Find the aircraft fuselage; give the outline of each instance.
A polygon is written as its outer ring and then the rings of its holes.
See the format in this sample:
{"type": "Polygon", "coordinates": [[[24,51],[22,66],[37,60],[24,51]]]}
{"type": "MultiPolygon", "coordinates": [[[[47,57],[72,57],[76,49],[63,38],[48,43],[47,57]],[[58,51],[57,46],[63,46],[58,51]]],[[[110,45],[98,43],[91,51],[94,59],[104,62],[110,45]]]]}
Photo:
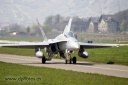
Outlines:
{"type": "Polygon", "coordinates": [[[79,46],[77,39],[76,41],[75,37],[69,36],[62,34],[58,36],[54,39],[61,40],[67,40],[67,42],[58,43],[60,51],[61,50],[66,50],[67,49],[71,51],[78,50],[80,48],[80,44],[79,46]]]}

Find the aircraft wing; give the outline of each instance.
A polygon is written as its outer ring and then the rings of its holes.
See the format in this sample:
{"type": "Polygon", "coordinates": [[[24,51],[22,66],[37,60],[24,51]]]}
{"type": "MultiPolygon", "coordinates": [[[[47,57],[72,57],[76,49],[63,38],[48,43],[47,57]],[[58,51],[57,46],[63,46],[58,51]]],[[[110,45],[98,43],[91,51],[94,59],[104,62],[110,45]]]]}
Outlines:
{"type": "Polygon", "coordinates": [[[18,42],[20,43],[8,44],[0,44],[0,47],[7,47],[18,48],[16,47],[23,48],[31,48],[39,46],[42,48],[49,45],[47,42],[18,42]]]}
{"type": "Polygon", "coordinates": [[[9,44],[0,44],[0,47],[6,47],[19,48],[34,48],[40,46],[38,47],[43,48],[51,44],[57,43],[66,42],[65,40],[59,40],[61,41],[55,40],[49,40],[51,41],[38,42],[21,42],[15,43],[11,44],[13,43],[9,44]]]}
{"type": "Polygon", "coordinates": [[[116,44],[97,44],[89,43],[85,43],[79,42],[79,45],[86,48],[98,48],[111,47],[118,47],[120,45],[116,44]]]}

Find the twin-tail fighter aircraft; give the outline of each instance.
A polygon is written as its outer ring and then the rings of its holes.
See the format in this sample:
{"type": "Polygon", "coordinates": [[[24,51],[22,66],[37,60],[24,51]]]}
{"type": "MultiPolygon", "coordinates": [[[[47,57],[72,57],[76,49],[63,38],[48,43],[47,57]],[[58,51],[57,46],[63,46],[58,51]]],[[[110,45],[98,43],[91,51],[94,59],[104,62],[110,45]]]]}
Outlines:
{"type": "Polygon", "coordinates": [[[38,21],[37,20],[38,24],[38,25],[41,31],[41,33],[43,37],[44,41],[42,42],[21,42],[13,44],[0,44],[0,47],[16,47],[21,48],[19,47],[24,48],[34,48],[35,50],[35,56],[42,59],[42,64],[45,64],[47,60],[48,61],[52,60],[53,54],[55,54],[59,53],[61,57],[65,58],[65,62],[66,64],[68,63],[72,64],[70,63],[76,64],[77,59],[76,59],[75,55],[73,58],[71,55],[72,52],[76,50],[78,50],[78,56],[82,57],[83,58],[88,58],[88,53],[84,50],[87,48],[96,48],[105,47],[109,47],[118,46],[115,44],[100,44],[86,43],[78,42],[73,33],[70,29],[71,29],[71,27],[72,19],[70,19],[63,32],[54,39],[47,39],[47,38],[44,32],[42,27],[38,21]],[[41,49],[45,49],[45,50],[47,53],[48,57],[46,58],[44,54],[41,50],[41,49]]]}

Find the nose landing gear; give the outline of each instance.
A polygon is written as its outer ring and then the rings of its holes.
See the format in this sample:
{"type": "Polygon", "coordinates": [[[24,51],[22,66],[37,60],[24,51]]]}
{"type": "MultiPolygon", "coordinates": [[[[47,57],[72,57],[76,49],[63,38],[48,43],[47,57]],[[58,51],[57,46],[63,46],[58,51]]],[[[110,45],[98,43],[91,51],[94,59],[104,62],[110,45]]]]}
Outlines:
{"type": "Polygon", "coordinates": [[[69,64],[67,63],[71,64],[74,63],[72,64],[76,64],[76,62],[77,60],[75,56],[72,58],[69,50],[67,48],[65,54],[66,52],[66,55],[65,64],[69,64]]]}
{"type": "Polygon", "coordinates": [[[76,60],[77,62],[75,55],[74,57],[69,59],[65,59],[65,64],[69,64],[67,63],[71,64],[74,63],[72,64],[76,64],[76,60]]]}

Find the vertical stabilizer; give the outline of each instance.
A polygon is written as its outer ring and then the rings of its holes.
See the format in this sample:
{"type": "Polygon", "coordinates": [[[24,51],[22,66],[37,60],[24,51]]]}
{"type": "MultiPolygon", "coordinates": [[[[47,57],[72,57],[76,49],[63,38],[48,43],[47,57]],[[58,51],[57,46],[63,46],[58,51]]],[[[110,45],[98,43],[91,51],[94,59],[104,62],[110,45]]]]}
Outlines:
{"type": "Polygon", "coordinates": [[[64,30],[63,34],[65,34],[69,32],[70,32],[72,20],[72,19],[71,17],[68,23],[68,25],[66,25],[64,30]]]}
{"type": "Polygon", "coordinates": [[[37,22],[41,32],[43,38],[46,42],[48,40],[44,32],[42,27],[39,22],[37,18],[37,22]]]}

